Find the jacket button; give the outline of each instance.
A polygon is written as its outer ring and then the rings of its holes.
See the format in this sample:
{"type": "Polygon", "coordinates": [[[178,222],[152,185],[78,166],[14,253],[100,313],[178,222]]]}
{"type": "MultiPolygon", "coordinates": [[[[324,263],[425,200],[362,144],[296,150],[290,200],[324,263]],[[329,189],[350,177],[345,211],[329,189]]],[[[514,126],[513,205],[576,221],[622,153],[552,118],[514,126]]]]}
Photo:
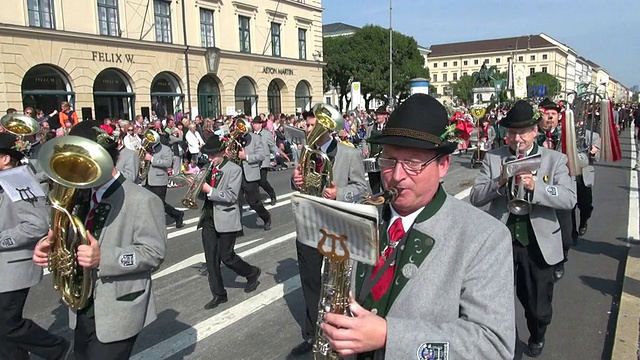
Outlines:
{"type": "Polygon", "coordinates": [[[376,308],[373,308],[371,311],[372,314],[375,315],[379,312],[378,311],[376,308]]]}

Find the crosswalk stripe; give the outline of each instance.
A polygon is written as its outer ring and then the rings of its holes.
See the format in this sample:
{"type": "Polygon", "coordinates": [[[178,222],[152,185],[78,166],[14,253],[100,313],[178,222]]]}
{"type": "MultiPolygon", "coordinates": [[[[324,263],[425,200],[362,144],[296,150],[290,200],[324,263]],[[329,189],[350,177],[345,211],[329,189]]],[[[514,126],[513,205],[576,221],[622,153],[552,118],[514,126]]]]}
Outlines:
{"type": "Polygon", "coordinates": [[[232,324],[262,309],[296,290],[301,286],[298,274],[248,299],[201,322],[173,336],[142,351],[131,358],[133,360],[155,360],[164,359],[175,354],[192,345],[214,334],[232,324]]]}
{"type": "MultiPolygon", "coordinates": [[[[152,279],[157,279],[199,263],[205,262],[204,252],[201,252],[186,259],[152,275],[152,279]]],[[[273,246],[295,238],[297,232],[291,232],[245,251],[237,254],[242,258],[252,255],[273,246]]],[[[235,247],[236,250],[242,245],[247,243],[241,243],[235,247]]],[[[255,239],[252,243],[257,242],[255,239]]]]}

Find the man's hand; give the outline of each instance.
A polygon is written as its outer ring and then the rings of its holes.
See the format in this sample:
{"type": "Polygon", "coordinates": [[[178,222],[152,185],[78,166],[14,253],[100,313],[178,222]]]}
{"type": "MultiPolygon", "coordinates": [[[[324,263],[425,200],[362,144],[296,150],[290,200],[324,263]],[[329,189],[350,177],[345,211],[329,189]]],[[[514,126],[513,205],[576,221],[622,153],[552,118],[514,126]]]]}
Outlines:
{"type": "Polygon", "coordinates": [[[150,161],[152,160],[152,156],[151,154],[147,152],[145,155],[145,159],[146,161],[150,161]]]}
{"type": "Polygon", "coordinates": [[[524,174],[518,175],[523,183],[523,187],[527,190],[532,191],[535,189],[535,183],[534,179],[533,174],[529,173],[524,174]]]}
{"type": "Polygon", "coordinates": [[[590,151],[591,155],[596,155],[599,150],[596,146],[591,146],[591,150],[590,151]]]}
{"type": "Polygon", "coordinates": [[[337,192],[338,190],[336,186],[335,182],[332,181],[330,185],[331,186],[326,187],[323,193],[323,197],[329,199],[335,200],[337,197],[337,192]]]}
{"type": "Polygon", "coordinates": [[[36,244],[32,258],[35,264],[44,267],[48,266],[48,255],[50,254],[51,250],[52,237],[53,233],[50,229],[46,238],[40,241],[36,244]]]}
{"type": "Polygon", "coordinates": [[[238,152],[238,158],[242,160],[246,160],[247,158],[246,152],[245,152],[244,148],[241,148],[238,152]]]}
{"type": "Polygon", "coordinates": [[[301,173],[300,166],[301,165],[297,165],[294,170],[292,176],[292,181],[296,188],[300,189],[304,183],[304,179],[301,173]]]}
{"type": "Polygon", "coordinates": [[[363,308],[350,296],[349,301],[349,307],[353,315],[353,317],[330,313],[325,314],[324,322],[321,326],[325,336],[329,342],[330,346],[343,356],[366,352],[380,349],[385,347],[387,334],[387,325],[386,320],[378,316],[363,308]]]}
{"type": "Polygon", "coordinates": [[[211,185],[205,182],[204,182],[202,186],[201,191],[206,194],[209,194],[212,188],[211,185]]]}
{"type": "Polygon", "coordinates": [[[83,267],[92,269],[98,267],[100,262],[100,250],[98,241],[93,237],[89,231],[86,231],[87,237],[91,245],[79,245],[77,249],[77,260],[79,265],[83,267]]]}

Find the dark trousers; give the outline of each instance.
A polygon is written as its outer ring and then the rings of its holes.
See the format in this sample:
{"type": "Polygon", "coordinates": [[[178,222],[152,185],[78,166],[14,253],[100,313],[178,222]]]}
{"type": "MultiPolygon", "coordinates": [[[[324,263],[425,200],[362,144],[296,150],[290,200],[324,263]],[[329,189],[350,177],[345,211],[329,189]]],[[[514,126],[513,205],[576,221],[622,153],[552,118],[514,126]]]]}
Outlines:
{"type": "Polygon", "coordinates": [[[95,318],[84,314],[78,313],[77,319],[77,323],[74,335],[74,354],[76,360],[129,360],[137,337],[137,335],[127,339],[115,342],[107,343],[103,343],[98,340],[96,333],[95,318]]]}
{"type": "Polygon", "coordinates": [[[577,208],[580,210],[580,223],[583,224],[590,218],[594,209],[592,205],[593,201],[592,188],[585,185],[584,181],[582,176],[577,176],[576,179],[577,208]]]}
{"type": "Polygon", "coordinates": [[[318,313],[318,306],[321,288],[321,271],[323,260],[323,256],[316,248],[308,246],[296,241],[296,245],[300,278],[305,302],[305,317],[304,326],[302,330],[303,340],[311,340],[315,336],[318,313]]]}
{"type": "Polygon", "coordinates": [[[165,201],[166,197],[167,190],[167,186],[151,186],[147,184],[144,187],[149,190],[153,193],[157,195],[163,202],[165,213],[167,214],[175,220],[182,216],[183,212],[179,211],[165,201]]]}
{"type": "MultiPolygon", "coordinates": [[[[30,320],[23,318],[23,310],[30,288],[8,292],[0,293],[0,359],[7,359],[18,360],[29,359],[29,352],[45,359],[57,359],[63,356],[66,349],[67,343],[62,337],[54,335],[45,330],[30,320]]],[[[2,276],[9,276],[7,273],[2,276]]]]}
{"type": "Polygon", "coordinates": [[[259,187],[260,187],[265,190],[265,191],[269,196],[271,200],[277,199],[276,198],[276,196],[275,191],[271,185],[268,181],[267,176],[268,176],[269,168],[261,168],[260,170],[260,174],[259,187]]]}
{"type": "Polygon", "coordinates": [[[575,206],[573,210],[556,210],[557,217],[561,232],[564,257],[563,263],[567,261],[568,252],[573,245],[576,240],[578,235],[575,224],[575,206]]]}
{"type": "Polygon", "coordinates": [[[379,172],[369,172],[368,175],[369,182],[371,190],[371,194],[377,194],[381,192],[381,173],[379,172]]]}
{"type": "MultiPolygon", "coordinates": [[[[250,208],[254,210],[261,219],[265,222],[269,221],[271,218],[270,213],[265,209],[264,205],[260,199],[259,190],[259,181],[247,182],[243,175],[242,184],[242,191],[247,202],[250,208]]],[[[239,203],[242,204],[242,202],[239,203]]]]}
{"type": "Polygon", "coordinates": [[[528,329],[531,335],[531,340],[535,342],[540,342],[544,340],[547,326],[550,324],[552,316],[552,301],[554,284],[553,277],[553,271],[554,267],[547,264],[535,242],[526,247],[517,242],[513,242],[513,251],[516,293],[517,297],[524,309],[528,329]]]}
{"type": "Polygon", "coordinates": [[[213,219],[209,218],[205,218],[202,222],[202,240],[210,289],[212,294],[217,296],[226,297],[227,293],[225,289],[220,264],[222,262],[227,267],[235,272],[240,276],[247,277],[251,275],[253,271],[253,267],[237,255],[234,250],[237,232],[227,233],[220,233],[215,230],[213,219]]]}

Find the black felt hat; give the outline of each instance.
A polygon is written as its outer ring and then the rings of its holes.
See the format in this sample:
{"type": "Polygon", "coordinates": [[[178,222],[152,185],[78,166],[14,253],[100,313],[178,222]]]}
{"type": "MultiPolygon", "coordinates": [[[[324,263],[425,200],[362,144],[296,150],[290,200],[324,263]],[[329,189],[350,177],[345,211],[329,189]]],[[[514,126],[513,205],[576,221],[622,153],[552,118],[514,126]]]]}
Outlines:
{"type": "Polygon", "coordinates": [[[117,159],[118,154],[119,154],[117,141],[104,130],[100,128],[100,122],[95,120],[84,120],[73,126],[69,131],[69,135],[79,136],[93,141],[97,143],[107,150],[107,152],[111,155],[113,159],[117,159]]]}
{"type": "Polygon", "coordinates": [[[375,114],[389,114],[389,113],[386,107],[384,106],[380,106],[375,110],[375,114]]]}
{"type": "Polygon", "coordinates": [[[259,116],[255,116],[252,120],[252,123],[263,123],[263,122],[262,118],[258,115],[259,116]]]}
{"type": "Polygon", "coordinates": [[[212,135],[214,136],[209,137],[209,138],[205,144],[203,145],[201,149],[200,149],[202,153],[207,154],[214,154],[225,150],[225,145],[220,139],[218,136],[212,135]]]}
{"type": "Polygon", "coordinates": [[[523,100],[518,100],[514,105],[508,112],[505,118],[500,121],[500,125],[505,128],[511,128],[516,129],[532,127],[532,126],[537,125],[540,119],[534,119],[534,112],[533,108],[527,101],[523,100]]]}
{"type": "Polygon", "coordinates": [[[17,139],[14,135],[7,133],[0,133],[0,153],[8,155],[15,159],[20,160],[24,157],[24,154],[15,148],[17,139]]]}
{"type": "Polygon", "coordinates": [[[556,103],[548,98],[545,98],[539,105],[539,107],[548,110],[555,110],[559,112],[563,109],[556,103]]]}
{"type": "Polygon", "coordinates": [[[431,96],[422,93],[418,93],[411,96],[392,112],[385,128],[380,134],[372,136],[368,141],[375,144],[390,145],[431,150],[436,150],[441,153],[448,154],[454,151],[457,147],[457,143],[444,140],[443,136],[449,125],[449,119],[446,110],[443,105],[431,96]]]}

